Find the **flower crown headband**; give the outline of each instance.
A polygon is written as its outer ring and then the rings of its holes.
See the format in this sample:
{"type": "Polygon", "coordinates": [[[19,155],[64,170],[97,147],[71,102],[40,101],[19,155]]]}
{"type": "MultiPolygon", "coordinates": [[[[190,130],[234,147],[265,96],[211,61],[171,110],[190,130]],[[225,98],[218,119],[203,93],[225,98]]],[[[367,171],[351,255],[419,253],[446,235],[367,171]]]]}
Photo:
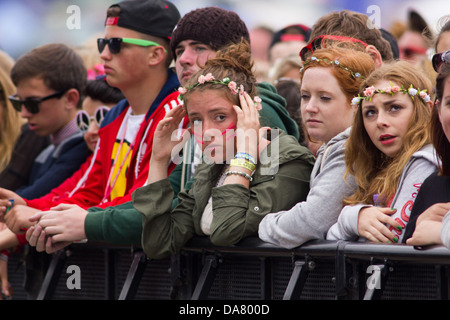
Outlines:
{"type": "MultiPolygon", "coordinates": [[[[197,81],[194,85],[187,87],[183,87],[181,86],[177,89],[180,94],[180,99],[183,100],[183,96],[190,90],[196,87],[207,83],[220,84],[228,87],[233,95],[237,95],[240,92],[245,92],[243,85],[238,86],[236,82],[232,81],[227,77],[221,80],[217,80],[211,73],[204,75],[200,75],[197,81]]],[[[261,109],[261,104],[262,100],[259,96],[255,96],[253,100],[258,111],[261,109]]]]}
{"type": "Polygon", "coordinates": [[[314,62],[318,62],[322,61],[331,65],[339,67],[344,70],[350,72],[352,76],[356,79],[360,78],[363,79],[364,77],[358,72],[354,72],[349,68],[342,65],[340,63],[337,58],[331,62],[328,58],[320,59],[314,56],[311,57],[311,58],[307,60],[303,63],[303,67],[300,69],[300,73],[302,73],[304,69],[305,66],[314,61],[314,62]]]}
{"type": "Polygon", "coordinates": [[[409,94],[409,95],[413,101],[416,96],[425,104],[431,100],[430,96],[427,92],[427,89],[422,90],[414,88],[411,83],[410,88],[406,89],[402,86],[393,85],[391,81],[389,88],[388,86],[384,89],[377,89],[373,86],[367,87],[363,92],[364,97],[359,95],[352,99],[352,106],[358,106],[362,100],[370,101],[375,93],[389,94],[393,95],[398,92],[405,93],[409,94]]]}

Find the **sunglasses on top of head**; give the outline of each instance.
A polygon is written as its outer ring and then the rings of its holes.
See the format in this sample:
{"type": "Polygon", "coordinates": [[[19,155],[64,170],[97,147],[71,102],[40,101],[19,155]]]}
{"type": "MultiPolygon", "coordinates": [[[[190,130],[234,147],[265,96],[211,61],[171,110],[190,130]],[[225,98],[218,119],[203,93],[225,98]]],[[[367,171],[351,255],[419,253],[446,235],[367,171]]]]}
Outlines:
{"type": "Polygon", "coordinates": [[[21,100],[15,95],[9,96],[8,98],[15,110],[16,110],[21,113],[22,108],[22,104],[26,109],[29,113],[35,114],[39,113],[39,104],[43,102],[44,101],[55,98],[61,98],[67,91],[68,90],[65,91],[59,91],[57,92],[41,98],[26,98],[25,100],[21,100]]]}
{"type": "Polygon", "coordinates": [[[148,40],[132,38],[108,38],[110,39],[102,38],[98,38],[97,41],[98,50],[100,54],[102,53],[106,45],[108,45],[109,50],[111,54],[118,54],[120,51],[123,43],[131,44],[143,47],[154,46],[161,46],[161,45],[155,42],[148,40]]]}
{"type": "Polygon", "coordinates": [[[307,58],[308,52],[309,52],[313,53],[316,49],[323,48],[324,46],[325,40],[331,40],[343,42],[350,42],[359,43],[366,47],[369,45],[358,39],[353,38],[344,36],[328,35],[321,35],[319,36],[314,38],[309,44],[302,48],[299,54],[302,60],[306,61],[308,57],[307,58]]]}
{"type": "Polygon", "coordinates": [[[450,50],[447,50],[447,51],[439,53],[434,54],[432,58],[432,63],[433,67],[436,72],[439,72],[439,70],[444,63],[450,63],[450,50]]]}
{"type": "Polygon", "coordinates": [[[105,106],[100,106],[95,110],[94,115],[95,116],[90,116],[86,111],[82,110],[78,111],[76,117],[76,123],[80,131],[84,132],[88,131],[90,125],[93,120],[99,128],[103,120],[110,108],[109,108],[105,106]]]}

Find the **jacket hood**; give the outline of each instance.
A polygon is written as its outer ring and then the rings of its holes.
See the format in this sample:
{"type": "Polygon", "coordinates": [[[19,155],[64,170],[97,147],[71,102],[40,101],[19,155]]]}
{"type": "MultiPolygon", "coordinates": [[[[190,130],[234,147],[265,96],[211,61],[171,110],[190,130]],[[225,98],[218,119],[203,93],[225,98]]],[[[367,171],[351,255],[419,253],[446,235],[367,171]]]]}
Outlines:
{"type": "Polygon", "coordinates": [[[297,123],[292,118],[289,114],[286,108],[286,100],[282,96],[277,93],[276,88],[272,85],[266,82],[262,82],[257,84],[257,88],[258,94],[262,101],[263,108],[260,112],[260,116],[261,126],[278,127],[286,131],[289,135],[293,135],[297,140],[299,137],[299,129],[297,123]],[[274,123],[274,119],[273,115],[264,113],[268,110],[266,109],[272,109],[280,119],[281,124],[274,123]]]}
{"type": "Polygon", "coordinates": [[[429,162],[433,164],[437,167],[440,167],[441,163],[438,157],[434,148],[431,144],[427,144],[419,150],[415,152],[412,156],[412,159],[416,159],[420,158],[428,160],[429,162]]]}

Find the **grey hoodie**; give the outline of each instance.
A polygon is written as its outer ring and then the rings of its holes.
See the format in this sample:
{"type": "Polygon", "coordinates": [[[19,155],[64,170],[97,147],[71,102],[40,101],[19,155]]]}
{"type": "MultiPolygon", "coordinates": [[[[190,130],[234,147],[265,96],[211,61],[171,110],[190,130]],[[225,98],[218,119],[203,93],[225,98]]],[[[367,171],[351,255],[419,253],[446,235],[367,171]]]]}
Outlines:
{"type": "Polygon", "coordinates": [[[325,145],[321,146],[317,154],[317,159],[311,174],[310,185],[310,190],[305,201],[297,203],[294,207],[289,210],[266,215],[259,225],[259,237],[264,241],[286,248],[294,248],[310,240],[317,239],[325,239],[328,230],[337,220],[342,207],[342,202],[344,198],[352,194],[356,189],[355,179],[351,176],[347,177],[347,182],[344,178],[345,169],[346,169],[344,157],[345,143],[350,133],[350,127],[347,130],[337,135],[325,145]]]}
{"type": "MultiPolygon", "coordinates": [[[[410,160],[403,170],[399,183],[397,191],[393,199],[390,207],[398,210],[391,217],[404,226],[401,231],[395,230],[391,230],[399,237],[398,242],[400,243],[403,237],[405,228],[408,221],[411,210],[420,187],[424,180],[430,175],[438,171],[439,164],[432,145],[427,145],[412,155],[410,160]]],[[[329,230],[327,236],[327,240],[357,240],[359,236],[358,231],[358,216],[361,209],[372,205],[358,204],[357,205],[347,206],[343,208],[338,220],[329,230]]],[[[365,241],[365,239],[358,239],[361,241],[365,241]]]]}

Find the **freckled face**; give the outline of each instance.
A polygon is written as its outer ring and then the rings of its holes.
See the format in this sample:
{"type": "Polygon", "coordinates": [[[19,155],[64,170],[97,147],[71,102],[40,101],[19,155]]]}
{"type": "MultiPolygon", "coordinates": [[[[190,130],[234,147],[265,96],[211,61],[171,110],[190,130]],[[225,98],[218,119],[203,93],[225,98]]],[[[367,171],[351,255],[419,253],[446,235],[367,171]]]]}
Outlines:
{"type": "MultiPolygon", "coordinates": [[[[414,105],[410,96],[406,93],[397,92],[393,95],[376,93],[370,101],[363,100],[362,104],[363,124],[373,144],[382,152],[389,157],[394,157],[402,148],[404,141],[414,109],[414,105]]],[[[375,89],[379,89],[384,90],[384,88],[389,87],[391,82],[383,80],[374,85],[375,89]]]]}
{"type": "Polygon", "coordinates": [[[321,141],[327,142],[335,136],[346,129],[351,126],[354,115],[354,109],[351,105],[349,100],[341,89],[338,82],[332,73],[330,68],[318,67],[314,67],[306,70],[303,76],[301,87],[301,109],[302,117],[309,135],[314,139],[321,141]]]}
{"type": "Polygon", "coordinates": [[[203,153],[208,157],[215,162],[220,163],[232,158],[235,153],[235,147],[234,130],[237,120],[237,115],[233,108],[233,103],[226,98],[224,94],[217,90],[208,90],[204,91],[195,91],[190,94],[186,106],[191,127],[195,138],[201,146],[203,153]]]}

